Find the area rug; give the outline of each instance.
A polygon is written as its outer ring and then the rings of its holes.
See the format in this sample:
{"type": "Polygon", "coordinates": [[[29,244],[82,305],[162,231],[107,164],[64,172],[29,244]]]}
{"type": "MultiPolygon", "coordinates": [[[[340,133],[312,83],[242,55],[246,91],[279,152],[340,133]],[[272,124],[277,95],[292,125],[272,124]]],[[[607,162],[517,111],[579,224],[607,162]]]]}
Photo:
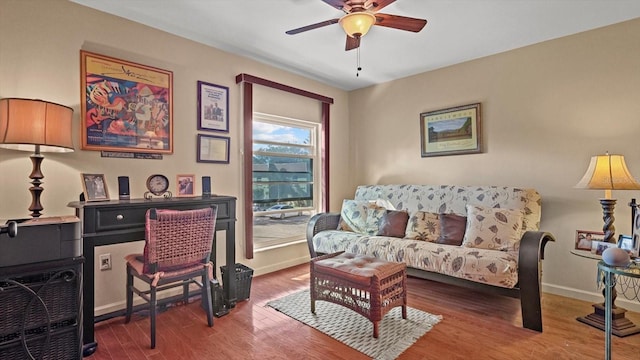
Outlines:
{"type": "Polygon", "coordinates": [[[386,360],[395,359],[435,325],[442,320],[442,316],[430,314],[407,306],[407,319],[402,319],[401,307],[396,307],[387,313],[379,325],[379,339],[372,338],[373,324],[363,316],[342,306],[324,301],[316,301],[316,315],[312,314],[310,310],[310,294],[308,289],[268,302],[267,306],[274,308],[288,316],[316,329],[349,346],[375,359],[386,360]]]}

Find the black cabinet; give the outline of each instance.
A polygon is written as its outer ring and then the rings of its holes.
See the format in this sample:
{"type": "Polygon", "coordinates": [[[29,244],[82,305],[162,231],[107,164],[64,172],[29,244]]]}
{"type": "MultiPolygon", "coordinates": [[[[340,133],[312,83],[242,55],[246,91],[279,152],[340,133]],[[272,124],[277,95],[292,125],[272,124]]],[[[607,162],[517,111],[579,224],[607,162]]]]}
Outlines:
{"type": "Polygon", "coordinates": [[[41,359],[62,360],[80,359],[82,355],[82,323],[81,314],[82,300],[81,296],[82,282],[82,257],[64,259],[0,268],[0,359],[7,360],[41,359]]]}

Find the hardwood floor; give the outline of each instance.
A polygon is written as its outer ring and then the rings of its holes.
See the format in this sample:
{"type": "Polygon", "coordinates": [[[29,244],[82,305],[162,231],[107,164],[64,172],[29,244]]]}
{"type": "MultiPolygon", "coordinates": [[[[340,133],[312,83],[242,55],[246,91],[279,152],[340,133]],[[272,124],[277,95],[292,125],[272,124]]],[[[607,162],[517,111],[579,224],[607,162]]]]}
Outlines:
{"type": "MultiPolygon", "coordinates": [[[[157,349],[149,349],[149,319],[135,314],[130,323],[124,326],[122,317],[96,324],[96,338],[99,344],[98,349],[89,359],[97,360],[152,359],[156,360],[201,359],[368,359],[368,357],[318,331],[265,306],[268,301],[308,287],[309,276],[307,264],[253,278],[250,299],[239,303],[228,315],[214,319],[214,328],[206,327],[206,316],[197,300],[187,305],[180,305],[160,314],[157,321],[157,349]]],[[[604,359],[604,332],[579,322],[575,318],[592,312],[592,308],[589,303],[550,294],[543,294],[543,333],[521,328],[519,300],[491,295],[411,277],[408,282],[409,306],[443,316],[443,320],[401,355],[398,359],[510,359],[604,359]]],[[[640,334],[623,338],[612,337],[612,357],[617,360],[640,358],[640,334]]],[[[628,312],[628,317],[636,323],[640,323],[640,314],[628,312]]]]}

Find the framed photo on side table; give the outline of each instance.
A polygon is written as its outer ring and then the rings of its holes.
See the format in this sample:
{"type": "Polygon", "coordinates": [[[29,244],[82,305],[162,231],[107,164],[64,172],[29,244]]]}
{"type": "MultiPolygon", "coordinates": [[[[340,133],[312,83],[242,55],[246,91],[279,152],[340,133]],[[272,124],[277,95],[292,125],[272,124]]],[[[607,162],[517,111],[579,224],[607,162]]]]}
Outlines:
{"type": "Polygon", "coordinates": [[[635,247],[633,236],[625,235],[620,234],[618,240],[618,244],[617,242],[618,247],[626,251],[631,256],[638,256],[633,254],[635,247]]]}
{"type": "Polygon", "coordinates": [[[466,105],[421,113],[420,118],[421,152],[422,157],[479,153],[481,152],[481,107],[480,103],[466,105]]]}
{"type": "Polygon", "coordinates": [[[81,176],[82,181],[83,193],[86,202],[95,201],[108,201],[109,197],[107,185],[105,179],[104,174],[88,174],[82,173],[81,176]]]}
{"type": "Polygon", "coordinates": [[[176,176],[177,190],[177,197],[190,197],[195,196],[195,174],[179,174],[176,176]]]}
{"type": "Polygon", "coordinates": [[[228,137],[199,134],[197,136],[197,162],[210,163],[220,163],[229,164],[229,160],[230,138],[228,137]]]}
{"type": "Polygon", "coordinates": [[[575,249],[578,250],[592,251],[592,241],[602,241],[604,238],[604,232],[589,231],[583,230],[577,230],[576,233],[575,245],[575,249]]]}
{"type": "Polygon", "coordinates": [[[229,132],[229,90],[227,87],[199,81],[197,82],[198,92],[198,122],[197,126],[198,130],[205,130],[225,132],[229,132]]]}

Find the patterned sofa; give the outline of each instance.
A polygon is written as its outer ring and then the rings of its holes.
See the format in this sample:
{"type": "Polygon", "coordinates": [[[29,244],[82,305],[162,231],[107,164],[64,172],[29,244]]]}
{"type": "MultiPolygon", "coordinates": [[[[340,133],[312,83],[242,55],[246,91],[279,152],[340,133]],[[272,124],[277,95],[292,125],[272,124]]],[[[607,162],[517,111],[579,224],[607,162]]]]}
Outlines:
{"type": "Polygon", "coordinates": [[[358,186],[354,200],[344,200],[341,213],[321,213],[311,217],[307,230],[307,240],[311,257],[342,251],[371,255],[390,261],[407,263],[407,273],[412,276],[449,283],[521,299],[523,327],[542,332],[541,301],[541,264],[546,243],[555,240],[551,234],[539,231],[541,212],[541,198],[536,190],[508,187],[476,186],[385,185],[358,186]],[[388,226],[398,214],[404,216],[406,227],[389,237],[388,226]],[[461,230],[456,234],[455,226],[461,230]]]}

